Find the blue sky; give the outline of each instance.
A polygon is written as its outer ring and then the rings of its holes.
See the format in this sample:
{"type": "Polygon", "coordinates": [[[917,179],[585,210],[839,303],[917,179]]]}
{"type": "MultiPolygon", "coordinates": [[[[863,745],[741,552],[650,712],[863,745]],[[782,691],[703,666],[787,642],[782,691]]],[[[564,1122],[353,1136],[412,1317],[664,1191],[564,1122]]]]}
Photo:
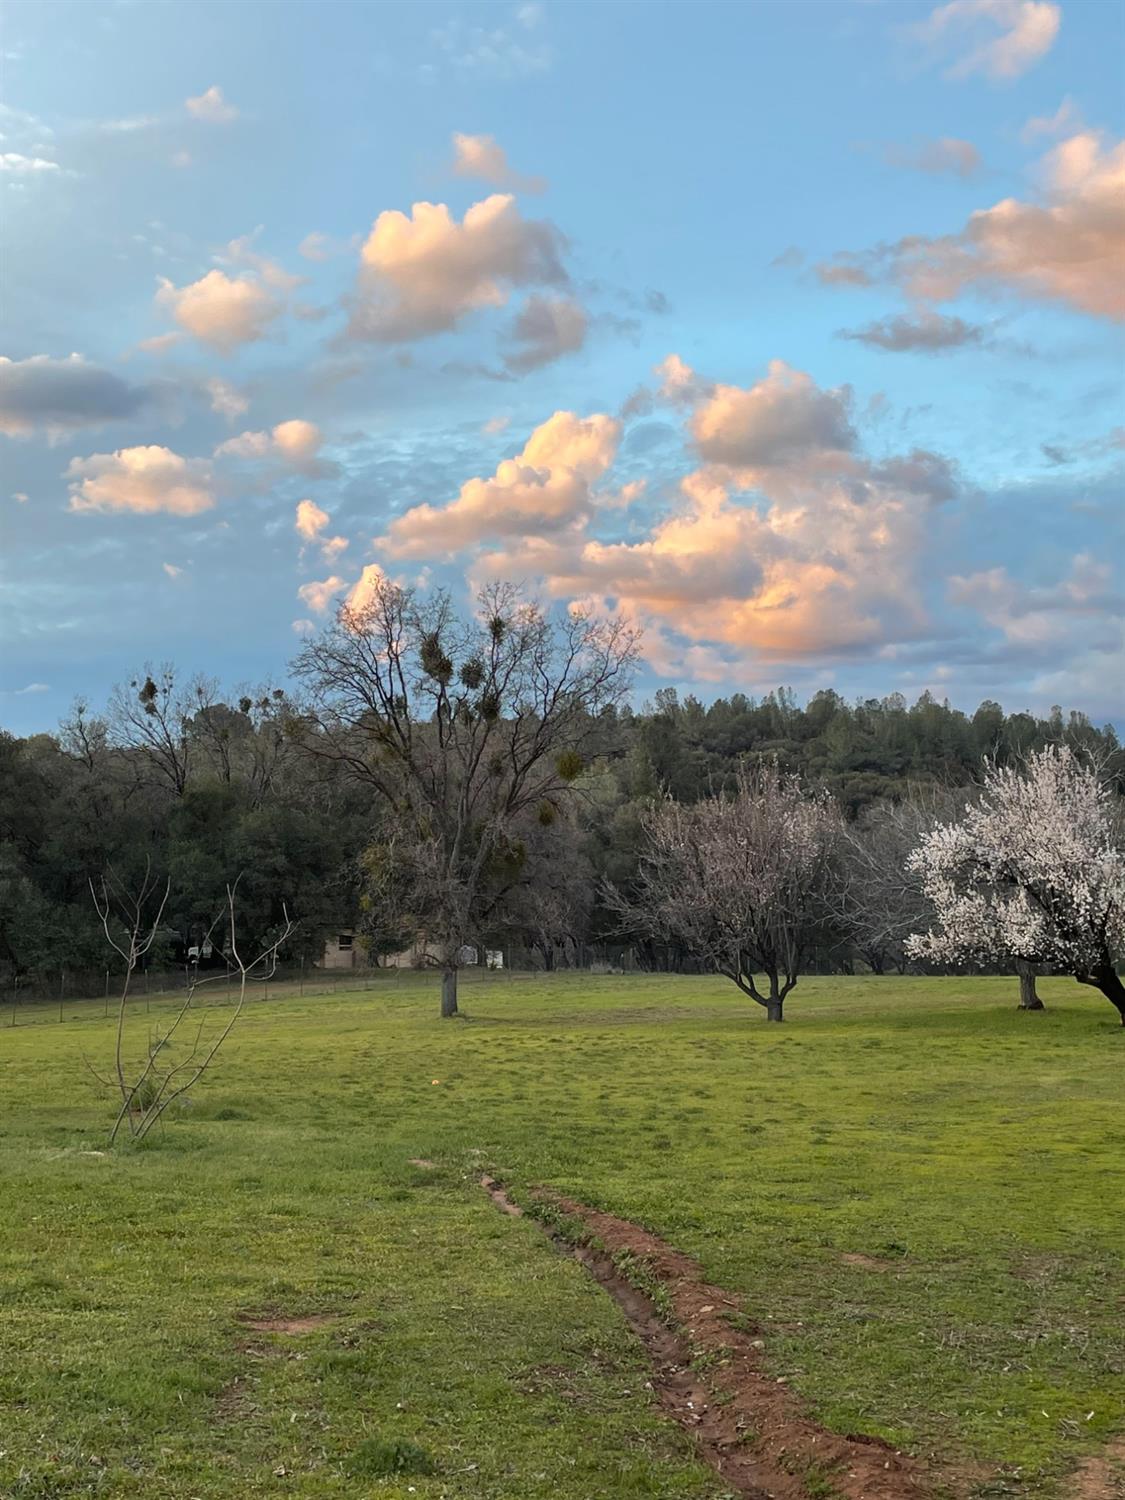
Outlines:
{"type": "Polygon", "coordinates": [[[986,695],[1013,707],[1079,706],[1099,719],[1125,717],[1122,353],[1125,150],[1121,144],[1123,8],[1078,0],[954,0],[950,3],[512,5],[41,3],[5,7],[0,176],[4,271],[0,420],[4,560],[0,722],[22,733],[52,727],[78,692],[96,703],[147,659],[240,682],[282,677],[298,641],[379,574],[466,591],[495,575],[521,578],[544,599],[627,613],[645,628],[646,676],[701,693],[832,686],[847,695],[930,689],[970,709],[986,695]]]}

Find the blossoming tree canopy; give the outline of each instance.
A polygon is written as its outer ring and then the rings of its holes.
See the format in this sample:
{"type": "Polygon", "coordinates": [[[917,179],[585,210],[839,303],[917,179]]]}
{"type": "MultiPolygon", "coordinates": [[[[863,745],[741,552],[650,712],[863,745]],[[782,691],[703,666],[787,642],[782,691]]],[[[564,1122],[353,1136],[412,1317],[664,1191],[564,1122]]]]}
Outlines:
{"type": "Polygon", "coordinates": [[[1125,953],[1125,857],[1115,819],[1113,794],[1095,769],[1084,763],[1066,746],[1052,745],[1034,753],[1020,766],[987,765],[980,801],[968,806],[960,822],[939,825],[925,836],[911,857],[910,866],[921,878],[936,915],[935,927],[907,939],[910,955],[939,962],[1020,960],[1056,967],[1099,989],[1125,1019],[1125,988],[1114,965],[1125,953]]]}

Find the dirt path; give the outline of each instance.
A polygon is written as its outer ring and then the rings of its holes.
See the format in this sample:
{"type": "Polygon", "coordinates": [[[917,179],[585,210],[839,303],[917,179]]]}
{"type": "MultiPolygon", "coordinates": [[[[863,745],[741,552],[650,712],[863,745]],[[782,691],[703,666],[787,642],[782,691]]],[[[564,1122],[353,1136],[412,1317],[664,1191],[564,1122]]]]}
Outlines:
{"type": "MultiPolygon", "coordinates": [[[[581,1225],[579,1242],[544,1223],[544,1232],[580,1261],[616,1302],[645,1347],[652,1362],[652,1389],[661,1406],[691,1435],[700,1456],[742,1500],[931,1500],[960,1492],[946,1475],[939,1486],[916,1460],[876,1438],[832,1433],[810,1420],[796,1394],[761,1370],[763,1340],[732,1325],[731,1313],[744,1324],[738,1299],[704,1281],[697,1264],[637,1225],[541,1190],[535,1199],[581,1225]],[[672,1318],[663,1319],[654,1300],[618,1269],[624,1256],[632,1258],[667,1298],[672,1318]]],[[[480,1182],[498,1208],[516,1217],[522,1213],[500,1184],[486,1176],[480,1182]]]]}

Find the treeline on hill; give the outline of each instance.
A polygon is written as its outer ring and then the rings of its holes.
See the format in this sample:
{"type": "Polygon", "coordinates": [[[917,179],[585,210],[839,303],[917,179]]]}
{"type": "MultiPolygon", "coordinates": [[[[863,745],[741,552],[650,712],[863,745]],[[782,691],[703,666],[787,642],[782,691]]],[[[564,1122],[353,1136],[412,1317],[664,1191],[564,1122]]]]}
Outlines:
{"type": "MultiPolygon", "coordinates": [[[[102,711],[78,704],[58,732],[21,739],[0,732],[0,969],[9,995],[33,994],[54,976],[103,974],[108,952],[90,892],[108,869],[127,887],[148,869],[171,886],[151,964],[182,964],[223,907],[226,884],[237,873],[240,920],[251,946],[265,944],[280,925],[284,906],[299,919],[285,956],[291,961],[318,962],[326,935],[354,927],[375,956],[410,943],[409,920],[380,901],[379,865],[397,849],[389,829],[398,812],[343,756],[320,754],[301,704],[279,688],[224,695],[213,679],[165,669],[143,672],[116,691],[102,711]]],[[[735,787],[742,767],[768,760],[834,797],[856,840],[857,883],[869,893],[867,927],[857,913],[822,936],[816,967],[904,967],[904,935],[914,911],[891,911],[907,844],[928,811],[958,811],[985,758],[1010,765],[1046,744],[1065,742],[1105,764],[1118,764],[1115,731],[1095,728],[1080,712],[1039,718],[985,702],[970,717],[925,693],[911,706],[899,695],[851,703],[822,690],[803,706],[784,688],[759,700],[739,692],[706,704],[665,687],[640,712],[610,701],[591,712],[586,754],[565,774],[577,796],[543,800],[514,820],[508,853],[512,868],[478,938],[521,948],[527,961],[549,968],[617,952],[628,935],[605,893],[610,884],[627,900],[636,887],[645,813],[662,796],[686,805],[735,787]]],[[[636,934],[631,936],[642,965],[692,967],[690,958],[636,934]]]]}

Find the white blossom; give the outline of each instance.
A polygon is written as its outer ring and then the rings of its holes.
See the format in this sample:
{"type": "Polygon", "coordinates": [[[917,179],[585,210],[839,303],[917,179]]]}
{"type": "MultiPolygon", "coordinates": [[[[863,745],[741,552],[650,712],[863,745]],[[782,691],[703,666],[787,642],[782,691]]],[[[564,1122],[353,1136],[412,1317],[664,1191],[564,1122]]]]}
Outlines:
{"type": "Polygon", "coordinates": [[[1112,793],[1095,772],[1064,746],[1047,746],[1019,766],[987,765],[980,800],[967,806],[961,821],[934,827],[911,855],[908,868],[917,875],[936,914],[936,926],[907,938],[907,950],[912,956],[942,962],[1022,960],[1061,969],[1101,989],[1125,1016],[1125,990],[1113,967],[1125,950],[1125,860],[1116,834],[1112,793]]]}

